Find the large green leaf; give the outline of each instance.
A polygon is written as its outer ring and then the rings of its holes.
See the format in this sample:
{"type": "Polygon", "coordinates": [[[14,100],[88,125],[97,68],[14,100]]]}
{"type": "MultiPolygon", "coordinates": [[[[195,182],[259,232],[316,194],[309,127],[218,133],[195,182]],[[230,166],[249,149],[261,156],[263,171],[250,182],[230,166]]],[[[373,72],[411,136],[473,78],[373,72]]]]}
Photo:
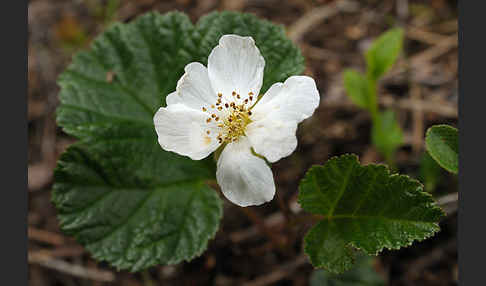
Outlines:
{"type": "Polygon", "coordinates": [[[152,117],[159,107],[165,105],[165,96],[173,91],[187,64],[194,61],[206,62],[211,49],[216,46],[222,34],[252,35],[266,60],[265,75],[265,89],[274,81],[283,81],[290,75],[303,71],[303,59],[298,49],[285,36],[283,28],[249,15],[233,12],[213,13],[201,19],[195,27],[185,14],[174,12],[163,15],[148,13],[127,24],[116,23],[94,40],[89,50],[74,55],[72,63],[59,78],[61,104],[57,111],[57,121],[64,131],[81,139],[61,157],[55,173],[53,201],[58,209],[62,230],[74,236],[98,259],[107,261],[118,268],[135,271],[157,264],[170,264],[190,259],[199,254],[207,247],[208,240],[215,234],[222,214],[220,199],[215,192],[205,185],[205,181],[214,179],[214,164],[211,160],[195,161],[162,150],[158,144],[152,117]]]}
{"type": "Polygon", "coordinates": [[[356,264],[348,271],[342,274],[338,274],[330,273],[324,270],[315,270],[312,275],[310,281],[310,286],[384,286],[386,281],[377,273],[373,267],[373,258],[365,255],[359,255],[356,261],[356,264]]]}
{"type": "Polygon", "coordinates": [[[459,148],[458,143],[458,130],[452,126],[446,125],[436,125],[429,128],[426,133],[426,146],[427,150],[434,160],[436,160],[439,165],[450,172],[457,174],[458,172],[458,151],[459,148]]]}
{"type": "Polygon", "coordinates": [[[323,267],[332,272],[342,272],[350,268],[354,259],[354,247],[359,249],[370,255],[375,255],[384,248],[395,249],[409,245],[415,240],[422,240],[431,236],[439,230],[438,222],[444,213],[436,205],[429,193],[424,192],[421,183],[406,176],[393,174],[383,165],[374,165],[360,166],[356,155],[344,155],[330,159],[324,166],[315,166],[310,169],[300,184],[299,201],[304,210],[324,217],[308,233],[304,239],[304,249],[315,267],[323,267]]]}
{"type": "Polygon", "coordinates": [[[369,108],[370,101],[369,97],[368,86],[368,81],[365,76],[358,72],[353,70],[346,70],[343,75],[344,86],[348,95],[353,103],[362,108],[367,109],[369,108]]]}
{"type": "Polygon", "coordinates": [[[367,50],[365,57],[366,57],[368,77],[373,80],[377,80],[387,72],[392,66],[395,62],[399,55],[402,49],[403,43],[403,29],[399,28],[395,28],[386,32],[373,42],[372,46],[367,50]]]}
{"type": "Polygon", "coordinates": [[[222,213],[222,204],[217,194],[205,184],[205,178],[211,177],[214,170],[210,165],[180,158],[176,155],[166,152],[160,152],[158,144],[152,140],[140,140],[136,138],[124,137],[122,138],[102,139],[97,142],[84,143],[78,142],[71,146],[61,157],[55,172],[55,180],[53,200],[58,210],[61,227],[67,233],[73,235],[97,259],[107,261],[117,268],[137,271],[156,264],[171,264],[190,259],[200,254],[206,249],[208,240],[216,234],[222,213]]]}

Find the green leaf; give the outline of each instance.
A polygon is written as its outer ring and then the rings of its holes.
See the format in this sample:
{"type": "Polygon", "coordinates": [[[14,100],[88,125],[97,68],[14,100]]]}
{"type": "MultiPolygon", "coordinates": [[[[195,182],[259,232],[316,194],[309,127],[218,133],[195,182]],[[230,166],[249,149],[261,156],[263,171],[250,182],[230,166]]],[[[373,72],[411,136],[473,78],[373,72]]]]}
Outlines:
{"type": "Polygon", "coordinates": [[[434,159],[426,152],[424,152],[421,159],[420,163],[419,174],[419,180],[423,182],[427,192],[433,192],[436,188],[441,178],[441,173],[442,169],[434,159]]]}
{"type": "Polygon", "coordinates": [[[348,271],[342,274],[336,274],[330,273],[324,270],[315,270],[312,275],[310,281],[310,286],[384,286],[386,281],[373,269],[373,258],[365,255],[359,255],[354,266],[348,271]]]}
{"type": "Polygon", "coordinates": [[[390,110],[386,110],[386,111],[378,113],[378,115],[373,123],[372,130],[372,141],[380,153],[381,153],[389,160],[392,158],[395,151],[403,142],[403,135],[402,130],[396,119],[395,113],[390,110]]]}
{"type": "Polygon", "coordinates": [[[427,150],[434,160],[436,160],[439,165],[448,171],[457,174],[458,172],[458,130],[452,126],[446,125],[436,125],[429,128],[426,133],[426,146],[427,150]]]}
{"type": "Polygon", "coordinates": [[[365,76],[358,72],[353,70],[346,70],[343,75],[344,81],[344,86],[348,95],[353,103],[362,108],[368,109],[369,103],[370,102],[369,97],[368,86],[368,82],[365,76]]]}
{"type": "Polygon", "coordinates": [[[394,28],[382,34],[379,38],[374,41],[370,49],[366,53],[367,71],[369,79],[378,80],[382,76],[392,67],[399,55],[402,49],[403,43],[403,29],[399,28],[394,28]]]}
{"type": "Polygon", "coordinates": [[[106,261],[119,269],[126,269],[136,271],[158,264],[172,264],[198,256],[206,249],[208,241],[217,231],[222,214],[222,204],[217,194],[205,184],[206,178],[213,176],[214,170],[211,166],[187,159],[182,159],[177,155],[160,151],[157,142],[126,137],[120,138],[104,139],[86,144],[79,142],[71,146],[61,157],[55,172],[55,185],[52,199],[58,210],[58,217],[63,231],[73,236],[97,259],[106,261]]]}
{"type": "Polygon", "coordinates": [[[185,65],[196,60],[206,64],[209,53],[218,43],[220,34],[252,35],[266,60],[265,75],[266,89],[272,82],[283,81],[290,75],[303,71],[303,59],[298,48],[287,39],[282,28],[251,15],[232,12],[213,13],[201,19],[198,25],[194,26],[186,15],[176,12],[161,15],[155,12],[146,14],[127,24],[115,23],[93,41],[89,50],[76,54],[71,64],[59,78],[61,104],[57,111],[57,121],[65,132],[81,139],[64,153],[58,163],[53,190],[53,200],[58,210],[62,230],[74,236],[97,259],[107,261],[116,268],[136,271],[158,264],[171,264],[190,259],[202,253],[217,230],[222,213],[221,201],[217,193],[204,183],[208,180],[214,180],[215,166],[211,158],[201,161],[196,161],[162,150],[158,144],[152,117],[159,107],[165,105],[165,97],[175,89],[178,79],[183,75],[185,65]]]}
{"type": "Polygon", "coordinates": [[[429,193],[424,192],[421,183],[406,176],[393,174],[383,165],[373,165],[361,166],[356,155],[345,155],[331,159],[323,166],[313,166],[300,183],[299,202],[304,210],[322,216],[322,220],[312,227],[304,239],[304,249],[314,267],[323,267],[331,272],[340,273],[350,268],[354,260],[354,247],[370,255],[377,255],[383,248],[394,249],[410,245],[415,240],[422,240],[431,236],[439,230],[438,222],[443,215],[442,209],[438,208],[429,193]]]}

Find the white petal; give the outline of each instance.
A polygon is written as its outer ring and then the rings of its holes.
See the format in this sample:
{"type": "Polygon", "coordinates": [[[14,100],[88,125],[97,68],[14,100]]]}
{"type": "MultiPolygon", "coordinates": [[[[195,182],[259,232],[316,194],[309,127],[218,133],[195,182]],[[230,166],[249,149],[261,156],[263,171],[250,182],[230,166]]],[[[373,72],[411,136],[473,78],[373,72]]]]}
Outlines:
{"type": "Polygon", "coordinates": [[[202,106],[206,108],[217,101],[217,95],[213,90],[208,75],[207,68],[200,63],[194,62],[185,66],[185,73],[178,81],[175,94],[173,93],[169,94],[166,99],[167,105],[181,103],[191,108],[198,110],[202,110],[202,106]]]}
{"type": "Polygon", "coordinates": [[[182,97],[178,95],[177,91],[175,91],[166,96],[166,103],[167,107],[169,105],[180,103],[182,103],[182,97]]]}
{"type": "Polygon", "coordinates": [[[218,161],[216,176],[223,193],[227,199],[236,204],[243,207],[254,205],[260,205],[273,199],[275,192],[275,186],[272,172],[270,168],[264,160],[252,154],[248,140],[244,136],[237,142],[228,144],[223,150],[218,161]]]}
{"type": "Polygon", "coordinates": [[[256,153],[265,157],[269,162],[273,163],[281,159],[281,158],[289,156],[294,151],[297,146],[297,140],[296,135],[297,123],[294,121],[288,122],[282,121],[277,118],[266,117],[266,119],[250,123],[247,127],[246,133],[256,153]]]}
{"type": "Polygon", "coordinates": [[[306,76],[291,76],[283,83],[274,83],[252,110],[255,115],[254,118],[260,118],[268,116],[276,116],[286,121],[295,121],[298,123],[311,116],[316,108],[318,107],[320,100],[319,93],[313,78],[306,76]]]}
{"type": "Polygon", "coordinates": [[[320,98],[316,85],[313,79],[307,76],[292,76],[283,83],[276,83],[270,88],[252,110],[253,114],[251,118],[254,121],[248,125],[246,133],[256,153],[265,157],[272,163],[277,161],[291,154],[297,146],[296,131],[298,123],[311,116],[319,104],[320,98]]]}
{"type": "Polygon", "coordinates": [[[207,113],[189,108],[183,104],[172,104],[167,107],[163,107],[158,110],[154,117],[155,128],[158,136],[158,141],[162,148],[167,151],[171,151],[189,157],[194,160],[199,160],[204,158],[218,148],[219,144],[216,135],[218,130],[215,124],[206,124],[207,113]],[[205,132],[210,131],[210,136],[205,132]]]}
{"type": "Polygon", "coordinates": [[[236,35],[223,35],[219,41],[219,45],[214,48],[208,58],[208,72],[213,88],[218,94],[220,91],[229,102],[233,91],[241,95],[242,99],[247,98],[250,92],[258,96],[263,80],[263,74],[265,62],[254,42],[253,38],[249,37],[243,37],[236,35]]]}

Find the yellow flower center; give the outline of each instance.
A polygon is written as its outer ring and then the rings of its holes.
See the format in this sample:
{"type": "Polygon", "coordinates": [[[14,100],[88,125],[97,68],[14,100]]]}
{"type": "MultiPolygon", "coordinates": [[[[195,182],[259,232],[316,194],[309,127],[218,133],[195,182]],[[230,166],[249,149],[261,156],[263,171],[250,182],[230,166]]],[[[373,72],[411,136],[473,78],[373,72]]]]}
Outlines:
{"type": "MultiPolygon", "coordinates": [[[[205,122],[209,124],[214,120],[219,128],[219,131],[216,137],[219,143],[224,143],[236,142],[240,137],[245,135],[246,126],[251,122],[250,116],[252,115],[251,109],[253,100],[253,94],[251,91],[247,97],[238,104],[234,101],[227,103],[222,103],[222,94],[218,92],[218,97],[217,102],[208,108],[202,107],[203,111],[208,113],[209,115],[205,122]],[[220,114],[225,114],[224,118],[220,118],[220,114]],[[209,111],[208,109],[214,109],[214,112],[209,111]]],[[[233,91],[232,94],[233,98],[241,99],[240,95],[233,91]]],[[[210,135],[211,131],[207,130],[207,135],[210,135]]]]}

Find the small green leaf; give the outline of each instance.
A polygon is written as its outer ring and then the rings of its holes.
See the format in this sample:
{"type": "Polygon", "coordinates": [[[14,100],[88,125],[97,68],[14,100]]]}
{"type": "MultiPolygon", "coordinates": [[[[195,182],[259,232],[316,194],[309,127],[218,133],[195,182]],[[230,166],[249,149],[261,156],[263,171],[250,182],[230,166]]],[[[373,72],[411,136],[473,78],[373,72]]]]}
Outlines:
{"type": "Polygon", "coordinates": [[[376,119],[373,123],[372,132],[372,139],[373,145],[375,145],[379,152],[383,154],[388,160],[392,158],[395,151],[403,142],[403,135],[402,130],[396,119],[395,113],[391,110],[387,110],[379,113],[376,119]]]}
{"type": "Polygon", "coordinates": [[[154,12],[141,16],[128,24],[115,23],[93,41],[89,50],[76,54],[71,64],[58,79],[61,90],[59,94],[61,103],[57,110],[57,121],[65,132],[81,139],[62,155],[55,173],[53,200],[58,210],[62,230],[74,236],[97,259],[105,261],[118,268],[136,271],[158,264],[170,264],[192,259],[206,249],[209,240],[217,230],[222,213],[221,202],[216,192],[204,184],[208,180],[214,180],[216,166],[210,157],[202,161],[196,161],[162,150],[158,143],[153,123],[153,115],[160,106],[164,106],[166,96],[173,91],[187,64],[196,60],[206,64],[208,55],[217,44],[222,34],[252,35],[266,62],[264,74],[266,89],[272,82],[283,81],[289,76],[303,71],[303,58],[299,50],[285,35],[283,28],[259,19],[254,15],[231,12],[215,12],[203,18],[194,26],[185,14],[173,12],[162,15],[154,12]]]}
{"type": "Polygon", "coordinates": [[[359,255],[356,260],[356,264],[348,271],[342,274],[336,274],[330,273],[324,270],[315,270],[312,275],[310,281],[310,286],[385,286],[385,280],[373,269],[373,258],[365,255],[359,255]]]}
{"type": "Polygon", "coordinates": [[[441,178],[441,173],[442,169],[434,159],[426,152],[424,152],[420,162],[419,175],[419,180],[423,182],[425,187],[425,190],[430,193],[434,191],[441,178]]]}
{"type": "Polygon", "coordinates": [[[346,70],[343,75],[344,81],[344,86],[348,95],[353,103],[362,108],[368,109],[369,104],[369,100],[368,83],[366,78],[360,73],[356,71],[352,70],[346,70]]]}
{"type": "Polygon", "coordinates": [[[373,80],[378,80],[382,76],[392,67],[399,55],[402,49],[403,43],[403,30],[400,28],[394,28],[382,34],[379,38],[374,41],[371,47],[366,53],[367,69],[368,77],[373,80]]]}
{"type": "Polygon", "coordinates": [[[429,193],[424,192],[421,183],[406,176],[393,174],[383,165],[373,165],[361,166],[356,155],[345,155],[331,159],[323,166],[315,166],[310,169],[300,184],[299,201],[303,209],[314,214],[323,216],[322,220],[313,227],[304,238],[304,250],[315,267],[323,267],[331,272],[340,273],[349,269],[354,261],[354,247],[370,255],[377,255],[383,248],[396,249],[412,244],[414,240],[422,240],[431,236],[439,230],[438,222],[443,215],[442,209],[438,208],[429,193]]]}
{"type": "Polygon", "coordinates": [[[436,160],[439,165],[448,171],[457,174],[458,172],[458,130],[452,126],[446,125],[436,125],[429,128],[426,133],[426,146],[427,150],[434,160],[436,160]]]}

